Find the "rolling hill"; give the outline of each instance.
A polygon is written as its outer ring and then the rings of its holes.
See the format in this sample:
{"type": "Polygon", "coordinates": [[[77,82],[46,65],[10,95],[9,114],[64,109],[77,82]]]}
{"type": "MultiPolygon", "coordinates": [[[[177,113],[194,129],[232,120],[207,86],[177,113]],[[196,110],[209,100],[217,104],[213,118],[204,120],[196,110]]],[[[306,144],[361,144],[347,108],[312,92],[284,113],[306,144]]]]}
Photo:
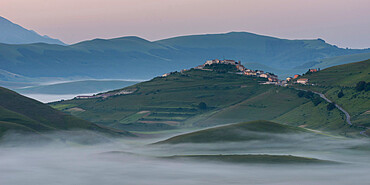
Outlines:
{"type": "MultiPolygon", "coordinates": [[[[309,83],[315,85],[295,85],[295,87],[314,91],[323,93],[331,100],[342,107],[350,114],[352,123],[356,126],[366,127],[370,127],[370,113],[369,115],[370,107],[370,92],[365,90],[360,91],[356,90],[356,84],[360,81],[370,82],[370,60],[365,60],[365,61],[346,64],[336,66],[325,69],[318,72],[306,74],[301,77],[309,79],[309,83]],[[339,92],[343,92],[343,96],[338,96],[339,92]]],[[[284,119],[288,121],[288,118],[284,119]]]]}
{"type": "Polygon", "coordinates": [[[0,16],[0,43],[11,44],[23,44],[40,43],[57,44],[61,45],[65,45],[64,43],[57,39],[53,39],[47,36],[42,36],[32,30],[28,30],[24,28],[19,25],[15,24],[8,20],[3,17],[0,16]]]}
{"type": "MultiPolygon", "coordinates": [[[[113,39],[96,39],[67,46],[45,44],[41,43],[18,45],[0,44],[0,65],[2,70],[28,77],[77,77],[135,79],[147,79],[168,72],[193,67],[203,60],[218,58],[233,58],[249,64],[259,64],[261,70],[272,70],[279,75],[294,74],[297,70],[304,71],[326,58],[348,55],[347,59],[353,57],[355,61],[359,58],[353,54],[370,53],[370,49],[343,49],[327,43],[321,39],[311,40],[290,40],[264,36],[245,32],[232,32],[223,34],[194,35],[171,38],[152,42],[138,37],[125,37],[113,39]]],[[[330,65],[335,65],[334,59],[330,65]]]]}
{"type": "Polygon", "coordinates": [[[162,157],[168,159],[173,159],[180,160],[178,159],[189,160],[196,160],[199,162],[223,162],[227,163],[246,164],[277,164],[281,165],[298,164],[339,164],[341,163],[326,160],[322,160],[313,158],[303,157],[288,155],[269,155],[265,154],[255,155],[250,154],[246,155],[179,155],[168,157],[162,157]]]}
{"type": "Polygon", "coordinates": [[[103,127],[84,120],[82,120],[54,109],[49,106],[32,99],[25,97],[7,89],[0,87],[0,136],[6,132],[11,130],[14,131],[22,131],[24,132],[40,134],[52,131],[73,130],[87,130],[99,132],[114,136],[132,136],[132,134],[128,132],[115,130],[103,127]]]}
{"type": "MultiPolygon", "coordinates": [[[[346,123],[344,117],[339,110],[335,109],[331,111],[326,110],[327,103],[323,101],[316,105],[309,98],[299,97],[296,89],[272,85],[261,84],[267,79],[228,73],[220,73],[213,71],[207,71],[192,69],[184,72],[175,72],[166,77],[157,77],[149,81],[140,83],[121,89],[100,94],[95,98],[69,100],[49,104],[53,107],[81,118],[98,124],[131,131],[159,131],[178,128],[198,128],[217,125],[257,120],[274,120],[292,112],[289,124],[343,134],[352,131],[346,123]],[[299,108],[300,112],[294,112],[299,108]]],[[[277,123],[287,123],[283,118],[277,123]]]]}
{"type": "Polygon", "coordinates": [[[259,121],[246,122],[211,128],[177,136],[168,139],[154,144],[172,144],[195,143],[210,143],[231,142],[235,142],[257,140],[268,140],[274,138],[274,134],[299,134],[308,133],[310,132],[302,128],[270,122],[270,121],[259,120],[259,121]]]}

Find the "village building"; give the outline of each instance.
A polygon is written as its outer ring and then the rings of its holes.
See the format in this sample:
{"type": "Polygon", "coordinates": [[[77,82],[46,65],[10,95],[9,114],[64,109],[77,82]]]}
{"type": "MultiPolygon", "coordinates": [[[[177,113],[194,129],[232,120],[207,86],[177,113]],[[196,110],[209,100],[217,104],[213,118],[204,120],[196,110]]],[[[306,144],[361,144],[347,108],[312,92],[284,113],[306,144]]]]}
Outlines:
{"type": "Polygon", "coordinates": [[[257,75],[262,74],[264,73],[264,71],[258,70],[257,70],[256,69],[256,74],[259,74],[257,75]]]}
{"type": "Polygon", "coordinates": [[[236,65],[239,63],[234,60],[225,60],[213,59],[215,60],[210,60],[206,61],[204,65],[220,64],[227,64],[236,65]]]}
{"type": "Polygon", "coordinates": [[[82,96],[76,96],[76,99],[85,99],[94,98],[94,96],[86,96],[80,95],[82,96]]]}
{"type": "Polygon", "coordinates": [[[268,78],[270,76],[266,74],[260,74],[259,77],[264,78],[268,78]]]}
{"type": "Polygon", "coordinates": [[[238,71],[244,71],[245,69],[245,67],[243,65],[239,64],[236,66],[238,71]]]}
{"type": "Polygon", "coordinates": [[[166,77],[170,75],[172,73],[165,73],[167,74],[163,74],[162,77],[166,77]]]}
{"type": "Polygon", "coordinates": [[[267,79],[271,82],[277,82],[278,80],[279,79],[274,77],[270,77],[267,79]]]}
{"type": "MultiPolygon", "coordinates": [[[[223,60],[216,59],[212,60],[207,60],[203,65],[199,65],[193,69],[197,69],[211,71],[213,70],[211,69],[204,68],[208,65],[219,64],[225,64],[234,65],[236,68],[238,72],[234,72],[237,74],[249,76],[255,76],[263,78],[267,78],[270,82],[278,82],[278,76],[271,73],[268,73],[261,70],[256,70],[256,71],[249,69],[248,69],[241,64],[241,61],[236,62],[235,60],[223,60]]],[[[166,73],[163,77],[168,76],[166,73]]]]}
{"type": "Polygon", "coordinates": [[[298,78],[297,83],[303,84],[307,84],[309,80],[306,78],[301,78],[303,79],[299,79],[298,78]]]}
{"type": "Polygon", "coordinates": [[[293,76],[293,79],[295,79],[301,76],[297,74],[293,76]]]}
{"type": "Polygon", "coordinates": [[[314,73],[312,72],[317,72],[319,70],[317,69],[309,69],[309,72],[314,73]]]}
{"type": "Polygon", "coordinates": [[[288,82],[292,80],[294,78],[289,77],[285,79],[287,80],[286,81],[288,82]]]}

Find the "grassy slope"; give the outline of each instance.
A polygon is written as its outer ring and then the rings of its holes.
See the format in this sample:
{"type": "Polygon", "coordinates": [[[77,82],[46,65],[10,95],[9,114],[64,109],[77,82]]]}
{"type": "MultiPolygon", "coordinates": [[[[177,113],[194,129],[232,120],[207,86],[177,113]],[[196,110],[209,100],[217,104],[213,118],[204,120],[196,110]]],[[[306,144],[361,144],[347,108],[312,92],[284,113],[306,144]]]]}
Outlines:
{"type": "Polygon", "coordinates": [[[365,60],[365,61],[347,64],[335,66],[319,71],[320,72],[304,75],[303,79],[304,78],[308,78],[311,84],[312,83],[317,84],[321,86],[326,86],[331,87],[335,86],[350,87],[354,87],[358,81],[370,81],[370,60],[365,60]]]}
{"type": "Polygon", "coordinates": [[[177,73],[165,78],[156,78],[147,82],[140,83],[124,89],[136,89],[136,92],[128,95],[124,95],[103,99],[75,100],[60,102],[52,104],[52,106],[70,105],[65,108],[60,110],[67,110],[73,107],[78,107],[86,110],[75,115],[94,122],[123,128],[125,124],[146,121],[165,123],[171,122],[180,124],[194,116],[229,106],[260,93],[271,87],[258,85],[258,81],[263,81],[264,79],[253,78],[232,74],[222,74],[197,70],[192,70],[183,74],[177,73]],[[206,110],[199,110],[197,106],[200,102],[204,102],[210,107],[206,110]],[[150,115],[144,114],[140,114],[141,111],[149,111],[150,115]]]}
{"type": "Polygon", "coordinates": [[[355,124],[360,125],[369,126],[370,120],[370,114],[366,111],[370,111],[370,92],[361,91],[361,92],[356,91],[354,88],[358,81],[363,81],[370,82],[370,60],[365,61],[331,67],[320,71],[319,72],[305,75],[301,78],[307,78],[316,86],[305,86],[301,85],[296,87],[317,91],[323,93],[331,100],[335,102],[349,112],[351,116],[351,121],[355,124]],[[342,90],[344,94],[343,98],[338,98],[338,93],[342,90]]]}
{"type": "Polygon", "coordinates": [[[204,116],[204,118],[199,120],[200,123],[204,125],[211,125],[216,123],[218,124],[233,123],[245,121],[249,121],[259,119],[271,120],[307,102],[309,100],[301,98],[298,98],[295,90],[278,87],[271,85],[270,88],[262,93],[258,94],[252,98],[247,99],[236,105],[225,108],[214,114],[210,116],[204,116]]]}
{"type": "Polygon", "coordinates": [[[164,78],[156,78],[150,81],[141,83],[125,88],[127,90],[137,90],[131,94],[112,97],[104,99],[72,100],[50,104],[54,107],[82,118],[96,123],[134,131],[156,131],[169,129],[177,127],[200,127],[256,120],[274,120],[280,123],[287,123],[295,125],[304,125],[309,128],[322,129],[329,131],[344,129],[344,123],[343,116],[335,110],[330,112],[325,109],[326,103],[324,102],[319,106],[315,106],[307,99],[297,97],[297,90],[271,85],[261,85],[257,82],[264,79],[231,74],[222,74],[214,72],[194,70],[183,73],[176,73],[164,78]],[[210,107],[206,110],[201,110],[196,106],[201,102],[205,102],[210,107]],[[76,111],[72,108],[77,108],[84,111],[76,111]],[[311,115],[312,119],[307,119],[307,115],[311,115]]]}
{"type": "Polygon", "coordinates": [[[25,128],[30,131],[43,132],[57,130],[62,130],[85,129],[115,135],[131,135],[130,133],[122,131],[116,131],[106,128],[97,125],[84,120],[82,120],[54,109],[47,105],[41,103],[37,101],[20,95],[14,92],[4,88],[0,87],[0,121],[3,121],[0,125],[1,129],[1,132],[5,132],[7,130],[11,128],[25,128]]]}
{"type": "Polygon", "coordinates": [[[262,120],[258,121],[247,122],[229,125],[212,128],[190,133],[177,136],[171,138],[157,143],[155,144],[169,144],[192,143],[205,143],[228,142],[232,142],[253,140],[270,139],[268,135],[275,134],[298,134],[302,133],[307,132],[306,130],[301,128],[287,125],[280,124],[272,122],[262,120]],[[255,133],[260,133],[264,135],[262,135],[255,133]]]}

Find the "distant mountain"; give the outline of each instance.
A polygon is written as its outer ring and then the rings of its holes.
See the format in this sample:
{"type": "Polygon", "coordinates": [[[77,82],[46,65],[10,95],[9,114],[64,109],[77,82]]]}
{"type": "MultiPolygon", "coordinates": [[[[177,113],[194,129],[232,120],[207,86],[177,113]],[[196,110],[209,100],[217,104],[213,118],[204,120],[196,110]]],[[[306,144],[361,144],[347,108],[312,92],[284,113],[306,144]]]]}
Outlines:
{"type": "Polygon", "coordinates": [[[0,16],[0,43],[11,44],[23,44],[40,43],[57,44],[62,45],[66,45],[58,39],[54,39],[47,36],[42,36],[32,30],[28,30],[19,25],[16,24],[0,16]]]}
{"type": "MultiPolygon", "coordinates": [[[[279,75],[289,75],[299,72],[303,72],[319,63],[324,59],[339,56],[344,56],[365,53],[370,53],[370,49],[343,49],[327,43],[321,39],[311,40],[292,40],[282,39],[243,32],[233,32],[224,34],[193,35],[189,36],[176,37],[152,42],[138,37],[125,37],[113,39],[96,39],[67,46],[45,44],[41,43],[24,45],[14,45],[0,44],[0,65],[3,70],[29,77],[70,77],[75,76],[97,78],[126,78],[147,79],[171,71],[194,67],[209,59],[231,59],[240,60],[244,63],[255,64],[262,70],[274,72],[279,75]]],[[[330,64],[335,65],[335,62],[330,64]]]]}
{"type": "Polygon", "coordinates": [[[0,137],[7,131],[20,131],[29,133],[40,134],[52,131],[81,130],[87,130],[94,131],[110,135],[122,136],[133,136],[128,132],[114,130],[100,126],[64,113],[52,108],[49,106],[35,100],[25,97],[7,89],[0,87],[0,137]]]}
{"type": "Polygon", "coordinates": [[[81,81],[77,81],[60,83],[47,85],[42,85],[36,86],[17,89],[15,91],[22,94],[83,94],[94,93],[112,90],[121,88],[129,86],[139,82],[134,81],[114,80],[83,80],[81,81]]]}

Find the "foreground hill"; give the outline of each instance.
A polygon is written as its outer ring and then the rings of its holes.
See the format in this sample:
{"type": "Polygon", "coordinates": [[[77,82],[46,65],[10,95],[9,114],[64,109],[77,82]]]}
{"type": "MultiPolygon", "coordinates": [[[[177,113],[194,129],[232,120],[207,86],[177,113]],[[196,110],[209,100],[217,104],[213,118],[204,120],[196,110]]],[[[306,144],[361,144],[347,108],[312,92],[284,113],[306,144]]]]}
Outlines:
{"type": "Polygon", "coordinates": [[[363,89],[361,90],[356,88],[357,84],[361,81],[369,83],[370,81],[370,60],[365,61],[341,65],[332,67],[313,73],[309,73],[300,77],[309,79],[309,85],[295,85],[295,87],[314,91],[322,93],[331,100],[346,110],[350,114],[352,123],[356,126],[370,127],[370,91],[363,89]]]}
{"type": "Polygon", "coordinates": [[[257,62],[262,70],[272,70],[278,74],[291,74],[298,70],[302,72],[315,65],[325,58],[362,53],[370,53],[369,49],[360,50],[354,49],[344,49],[331,45],[320,39],[314,40],[292,40],[282,39],[243,32],[233,32],[224,34],[195,35],[171,38],[152,42],[138,37],[125,37],[113,39],[97,39],[83,42],[68,46],[52,45],[40,43],[36,44],[16,45],[0,44],[0,65],[2,70],[29,77],[69,77],[73,76],[97,78],[106,78],[147,79],[168,72],[196,66],[200,61],[217,58],[234,58],[255,66],[257,62]]]}
{"type": "Polygon", "coordinates": [[[11,44],[21,44],[40,43],[57,44],[64,45],[64,43],[59,40],[50,38],[51,37],[46,36],[42,36],[32,30],[28,30],[24,28],[19,25],[15,24],[8,20],[3,17],[0,16],[0,43],[11,44]]]}
{"type": "Polygon", "coordinates": [[[87,130],[99,132],[111,135],[116,135],[118,136],[123,135],[130,136],[130,133],[123,131],[118,131],[99,126],[90,122],[76,118],[76,117],[63,113],[37,101],[27,98],[7,89],[0,87],[0,136],[4,134],[7,131],[21,131],[31,133],[36,133],[38,134],[50,131],[69,130],[87,130]]]}
{"type": "Polygon", "coordinates": [[[164,141],[159,142],[155,144],[169,144],[192,143],[208,143],[231,142],[235,142],[257,140],[263,140],[272,139],[274,136],[274,134],[299,134],[308,133],[308,131],[304,129],[297,127],[286,125],[276,123],[268,121],[261,120],[257,121],[246,122],[217,127],[194,132],[173,137],[164,141]]]}
{"type": "MultiPolygon", "coordinates": [[[[317,106],[308,98],[296,96],[299,91],[294,89],[272,85],[263,85],[266,79],[229,73],[222,73],[193,69],[189,71],[173,73],[166,77],[158,77],[146,82],[139,83],[122,89],[100,94],[96,98],[76,99],[66,101],[51,103],[53,107],[81,118],[96,123],[117,128],[134,131],[155,131],[179,128],[202,127],[257,120],[274,120],[300,107],[303,114],[311,116],[308,118],[295,113],[290,116],[294,120],[290,124],[309,128],[341,133],[349,131],[341,112],[335,109],[330,111],[326,110],[327,102],[321,102],[317,106]]],[[[285,123],[282,119],[279,123],[285,123]]]]}
{"type": "Polygon", "coordinates": [[[298,164],[339,164],[341,163],[326,160],[322,160],[313,158],[303,157],[288,155],[269,155],[263,154],[255,155],[250,154],[246,155],[179,155],[168,157],[163,157],[166,159],[175,159],[180,160],[178,159],[189,160],[196,160],[199,162],[221,162],[241,164],[277,164],[281,165],[298,164]]]}

